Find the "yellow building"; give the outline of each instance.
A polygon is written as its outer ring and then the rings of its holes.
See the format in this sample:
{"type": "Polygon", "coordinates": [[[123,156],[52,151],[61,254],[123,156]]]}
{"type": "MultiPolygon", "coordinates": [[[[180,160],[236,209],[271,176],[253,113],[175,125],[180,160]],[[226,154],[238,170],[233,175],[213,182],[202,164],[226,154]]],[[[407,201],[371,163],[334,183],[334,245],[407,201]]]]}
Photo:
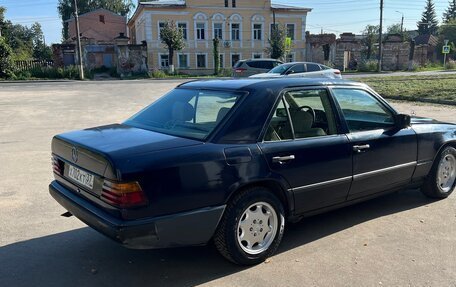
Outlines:
{"type": "Polygon", "coordinates": [[[304,60],[306,43],[305,37],[307,13],[312,9],[271,3],[271,0],[154,0],[156,1],[139,2],[136,11],[128,23],[129,35],[133,44],[139,44],[146,40],[148,47],[149,69],[158,69],[167,67],[169,62],[168,53],[159,39],[160,28],[168,21],[174,21],[184,32],[186,47],[181,51],[176,52],[173,58],[175,67],[181,71],[194,74],[208,74],[213,73],[214,64],[212,39],[216,37],[220,38],[219,55],[221,68],[229,68],[240,59],[258,58],[267,57],[265,50],[269,45],[268,40],[274,21],[286,25],[289,37],[292,38],[292,49],[287,58],[288,61],[297,61],[304,60]]]}

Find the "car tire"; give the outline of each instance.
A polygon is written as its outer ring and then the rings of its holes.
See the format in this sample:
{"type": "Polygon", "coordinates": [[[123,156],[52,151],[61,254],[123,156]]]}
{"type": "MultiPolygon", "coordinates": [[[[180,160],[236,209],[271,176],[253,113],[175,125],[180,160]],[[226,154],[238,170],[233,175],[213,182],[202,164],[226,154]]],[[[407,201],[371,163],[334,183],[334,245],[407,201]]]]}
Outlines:
{"type": "Polygon", "coordinates": [[[456,185],[456,148],[448,146],[441,151],[439,155],[436,159],[430,172],[424,184],[421,189],[424,194],[429,197],[434,198],[440,198],[440,199],[448,197],[455,189],[456,185]]]}
{"type": "Polygon", "coordinates": [[[233,199],[228,204],[214,236],[214,242],[217,249],[225,258],[234,263],[241,265],[252,265],[260,263],[274,254],[282,239],[285,225],[285,218],[283,205],[279,199],[271,192],[267,189],[262,187],[254,187],[246,189],[235,195],[233,199]]]}

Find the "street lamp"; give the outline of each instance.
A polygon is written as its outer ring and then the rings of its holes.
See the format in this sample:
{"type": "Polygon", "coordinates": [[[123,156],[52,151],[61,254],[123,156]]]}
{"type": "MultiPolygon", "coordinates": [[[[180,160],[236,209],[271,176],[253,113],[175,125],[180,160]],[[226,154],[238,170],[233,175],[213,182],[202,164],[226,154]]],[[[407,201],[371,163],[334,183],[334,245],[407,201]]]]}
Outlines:
{"type": "Polygon", "coordinates": [[[404,18],[404,14],[403,13],[399,11],[394,11],[401,14],[402,15],[401,22],[401,35],[403,32],[403,28],[404,18]]]}

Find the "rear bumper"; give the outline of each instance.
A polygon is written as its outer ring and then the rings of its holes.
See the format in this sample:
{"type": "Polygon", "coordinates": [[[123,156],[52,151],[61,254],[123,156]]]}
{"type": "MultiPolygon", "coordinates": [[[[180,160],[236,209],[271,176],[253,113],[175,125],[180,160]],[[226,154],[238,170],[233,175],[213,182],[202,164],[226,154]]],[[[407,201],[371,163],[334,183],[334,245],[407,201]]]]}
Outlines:
{"type": "Polygon", "coordinates": [[[213,235],[225,208],[225,206],[210,207],[187,212],[158,217],[129,221],[122,220],[114,217],[82,198],[72,192],[54,180],[49,187],[50,194],[56,201],[72,214],[91,227],[110,238],[129,248],[139,249],[161,248],[194,245],[203,245],[207,243],[213,235]]]}

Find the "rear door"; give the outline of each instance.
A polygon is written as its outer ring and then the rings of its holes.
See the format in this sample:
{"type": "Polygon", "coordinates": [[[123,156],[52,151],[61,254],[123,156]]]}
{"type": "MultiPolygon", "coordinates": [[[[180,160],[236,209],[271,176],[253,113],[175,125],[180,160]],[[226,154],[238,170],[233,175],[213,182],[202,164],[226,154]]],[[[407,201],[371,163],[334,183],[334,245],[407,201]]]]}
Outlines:
{"type": "Polygon", "coordinates": [[[331,89],[345,121],[347,132],[353,154],[353,182],[348,199],[353,199],[405,186],[410,181],[416,166],[417,154],[417,137],[412,128],[396,129],[394,122],[394,111],[382,100],[368,91],[361,88],[351,87],[345,88],[339,87],[331,89]]]}
{"type": "Polygon", "coordinates": [[[333,111],[334,109],[327,88],[299,88],[285,91],[273,114],[264,137],[264,141],[259,144],[264,154],[272,172],[279,175],[288,181],[295,199],[295,212],[298,214],[345,201],[352,181],[352,155],[350,143],[345,134],[339,133],[333,111]]]}

